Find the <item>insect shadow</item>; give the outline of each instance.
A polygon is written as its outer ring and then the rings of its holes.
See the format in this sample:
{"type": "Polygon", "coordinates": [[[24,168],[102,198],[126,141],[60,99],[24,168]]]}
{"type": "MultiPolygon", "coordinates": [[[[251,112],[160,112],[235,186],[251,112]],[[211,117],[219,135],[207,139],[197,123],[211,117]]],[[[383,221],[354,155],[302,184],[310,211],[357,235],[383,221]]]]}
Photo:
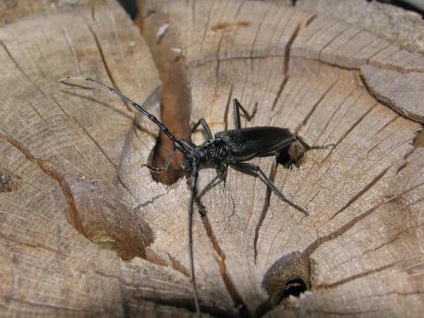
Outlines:
{"type": "Polygon", "coordinates": [[[189,262],[194,300],[197,314],[200,315],[200,309],[198,293],[196,285],[193,250],[192,225],[194,202],[198,203],[199,207],[203,206],[200,201],[201,197],[218,181],[222,180],[229,166],[240,172],[260,178],[280,199],[305,215],[309,215],[306,210],[287,199],[267,176],[260,167],[247,161],[256,157],[263,157],[274,156],[280,153],[280,162],[287,167],[298,162],[305,152],[312,149],[322,149],[333,145],[310,147],[300,138],[292,134],[288,129],[276,127],[263,127],[241,128],[240,117],[240,110],[249,121],[252,117],[240,103],[235,98],[233,101],[235,129],[218,132],[213,136],[208,125],[204,119],[200,119],[192,128],[192,132],[201,125],[207,140],[200,145],[196,145],[190,141],[185,139],[178,140],[156,117],[148,112],[140,105],[134,102],[115,89],[91,78],[67,77],[58,81],[66,85],[81,87],[81,86],[66,82],[70,80],[88,81],[101,87],[116,95],[142,113],[160,129],[173,143],[173,148],[161,167],[154,167],[150,162],[144,165],[154,172],[166,171],[175,151],[180,151],[183,156],[181,167],[186,172],[191,173],[192,179],[190,190],[190,196],[188,208],[188,246],[189,262]],[[197,186],[199,170],[205,168],[216,168],[217,175],[210,180],[202,190],[198,191],[197,186]]]}

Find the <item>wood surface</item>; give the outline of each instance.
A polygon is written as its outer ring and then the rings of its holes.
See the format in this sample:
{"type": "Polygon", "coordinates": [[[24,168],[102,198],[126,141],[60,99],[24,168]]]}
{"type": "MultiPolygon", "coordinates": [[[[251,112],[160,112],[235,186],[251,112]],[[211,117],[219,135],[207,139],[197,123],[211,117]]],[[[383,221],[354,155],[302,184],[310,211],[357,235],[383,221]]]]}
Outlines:
{"type": "MultiPolygon", "coordinates": [[[[306,0],[294,9],[289,2],[237,1],[142,1],[135,25],[115,1],[78,3],[39,0],[29,7],[16,0],[0,10],[0,281],[0,316],[109,317],[176,317],[195,316],[187,252],[187,202],[190,195],[186,177],[179,172],[175,161],[169,174],[154,177],[168,184],[156,182],[144,164],[155,154],[158,163],[166,152],[166,138],[157,144],[159,129],[116,97],[86,82],[74,82],[81,87],[62,86],[57,79],[69,76],[88,76],[113,86],[163,120],[178,137],[190,138],[189,125],[204,117],[213,132],[234,128],[231,101],[235,97],[251,112],[257,103],[257,113],[251,121],[242,119],[242,127],[267,126],[287,127],[311,145],[336,144],[333,148],[309,151],[300,166],[287,170],[270,158],[254,159],[288,199],[310,212],[307,218],[269,192],[260,179],[229,169],[226,180],[209,191],[202,200],[208,212],[203,220],[196,212],[194,219],[194,248],[196,273],[202,313],[213,317],[419,317],[424,309],[424,192],[421,88],[424,58],[420,49],[343,17],[343,13],[364,9],[370,17],[387,6],[363,1],[328,1],[328,10],[318,11],[306,0]]],[[[214,169],[200,172],[200,188],[215,175],[214,169]]],[[[190,137],[198,144],[204,140],[200,130],[190,137]]],[[[406,20],[411,14],[390,7],[406,20]]]]}

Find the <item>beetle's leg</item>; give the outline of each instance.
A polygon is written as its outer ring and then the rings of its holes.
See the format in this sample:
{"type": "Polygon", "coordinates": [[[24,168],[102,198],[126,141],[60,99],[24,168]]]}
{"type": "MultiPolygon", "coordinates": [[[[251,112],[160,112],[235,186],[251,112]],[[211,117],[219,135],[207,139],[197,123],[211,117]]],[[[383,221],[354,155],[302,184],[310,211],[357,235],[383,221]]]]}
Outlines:
{"type": "Polygon", "coordinates": [[[166,159],[164,163],[161,167],[156,167],[152,165],[152,158],[149,158],[148,163],[146,164],[142,164],[142,166],[146,166],[150,171],[157,173],[159,173],[167,170],[170,162],[175,152],[176,148],[174,147],[170,152],[166,159]]]}
{"type": "Polygon", "coordinates": [[[194,202],[196,194],[197,181],[198,177],[198,163],[193,161],[192,172],[192,181],[190,197],[189,203],[188,224],[188,249],[190,264],[190,268],[192,283],[193,292],[193,296],[195,301],[196,311],[200,318],[200,311],[198,295],[195,277],[194,259],[193,252],[193,235],[192,228],[193,216],[194,202]]]}
{"type": "Polygon", "coordinates": [[[310,214],[304,209],[285,198],[283,194],[280,191],[266,175],[260,168],[259,166],[249,163],[243,163],[237,162],[239,163],[231,163],[230,166],[236,170],[237,170],[244,173],[259,177],[277,196],[283,201],[287,203],[299,211],[306,215],[310,214]]]}
{"type": "Polygon", "coordinates": [[[202,118],[203,119],[199,119],[199,121],[192,127],[191,131],[194,132],[200,124],[201,126],[202,124],[203,131],[204,129],[204,134],[207,140],[213,139],[213,136],[209,127],[205,120],[202,118]]]}
{"type": "Polygon", "coordinates": [[[221,178],[225,174],[227,170],[227,166],[223,166],[217,169],[217,174],[214,178],[210,180],[206,186],[197,194],[197,203],[199,207],[199,211],[202,217],[206,214],[206,210],[204,205],[203,205],[201,201],[201,197],[210,189],[211,189],[217,180],[221,178]]]}
{"type": "MultiPolygon", "coordinates": [[[[149,162],[146,164],[142,164],[142,166],[147,166],[151,172],[159,173],[167,170],[170,162],[175,152],[176,148],[174,147],[170,152],[166,159],[164,163],[161,167],[156,167],[151,164],[152,162],[152,158],[149,158],[149,162]]],[[[183,139],[182,138],[179,142],[184,146],[191,150],[197,147],[196,146],[196,145],[190,141],[183,139]]]]}
{"type": "MultiPolygon", "coordinates": [[[[142,166],[144,166],[148,167],[150,171],[157,173],[159,173],[167,170],[170,162],[175,152],[176,148],[174,147],[170,152],[166,159],[164,163],[161,167],[156,167],[151,164],[152,162],[152,158],[149,158],[149,162],[146,164],[142,164],[142,166]]],[[[182,138],[179,142],[186,147],[191,150],[197,147],[196,146],[196,145],[190,141],[183,139],[182,138]]]]}
{"type": "Polygon", "coordinates": [[[216,180],[217,180],[223,176],[227,170],[227,166],[223,166],[218,169],[217,170],[217,174],[213,179],[209,181],[207,185],[198,193],[197,198],[199,198],[199,199],[212,187],[216,180]]]}
{"type": "Polygon", "coordinates": [[[255,104],[254,109],[251,115],[248,112],[239,102],[237,99],[233,99],[234,120],[235,124],[235,129],[239,129],[241,128],[240,115],[240,109],[241,109],[247,120],[250,121],[253,117],[255,114],[257,110],[257,103],[255,104]]]}

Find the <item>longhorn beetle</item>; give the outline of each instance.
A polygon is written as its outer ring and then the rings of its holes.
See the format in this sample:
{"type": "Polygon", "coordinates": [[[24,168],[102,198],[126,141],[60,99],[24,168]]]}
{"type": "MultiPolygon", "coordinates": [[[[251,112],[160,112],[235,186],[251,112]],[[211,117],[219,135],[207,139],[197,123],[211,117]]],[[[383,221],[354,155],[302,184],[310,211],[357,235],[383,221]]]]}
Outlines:
{"type": "Polygon", "coordinates": [[[264,157],[271,156],[284,151],[289,158],[288,166],[295,162],[308,150],[326,148],[331,145],[311,147],[300,138],[292,134],[288,129],[276,127],[263,127],[241,128],[240,119],[240,109],[250,121],[251,117],[242,105],[235,98],[233,102],[235,129],[218,132],[213,136],[205,120],[201,119],[193,126],[193,131],[200,125],[202,126],[207,140],[200,145],[196,145],[190,141],[183,139],[179,140],[153,115],[148,112],[140,105],[134,102],[115,89],[102,83],[90,78],[67,77],[59,80],[62,84],[74,86],[66,80],[84,80],[98,85],[116,95],[142,113],[160,129],[173,142],[173,148],[167,157],[162,167],[154,167],[150,163],[145,164],[151,171],[158,172],[166,171],[170,161],[176,150],[180,151],[183,155],[181,167],[185,171],[191,174],[192,178],[188,218],[188,247],[191,277],[194,299],[197,312],[200,316],[200,310],[195,275],[193,251],[192,224],[194,200],[201,206],[200,199],[215,183],[218,179],[222,179],[229,166],[241,172],[258,177],[282,200],[307,216],[307,211],[287,199],[260,168],[254,164],[244,162],[256,157],[264,157]],[[217,174],[199,193],[197,188],[198,172],[204,168],[216,168],[217,174]]]}

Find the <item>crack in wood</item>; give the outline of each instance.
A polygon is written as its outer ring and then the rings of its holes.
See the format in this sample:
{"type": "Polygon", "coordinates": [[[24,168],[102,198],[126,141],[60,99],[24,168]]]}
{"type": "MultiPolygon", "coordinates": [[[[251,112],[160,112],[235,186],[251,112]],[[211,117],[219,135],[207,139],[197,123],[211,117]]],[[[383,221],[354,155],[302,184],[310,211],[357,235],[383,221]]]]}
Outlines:
{"type": "MultiPolygon", "coordinates": [[[[219,58],[220,63],[221,62],[227,62],[243,60],[261,60],[269,58],[284,58],[284,54],[275,54],[259,55],[259,52],[258,55],[252,56],[243,56],[223,57],[219,58]]],[[[216,63],[216,59],[204,59],[206,60],[196,61],[191,61],[190,66],[194,68],[201,67],[205,66],[209,64],[216,63]]]]}
{"type": "MultiPolygon", "coordinates": [[[[343,108],[344,104],[349,101],[349,99],[353,96],[358,92],[356,87],[353,87],[349,93],[349,94],[345,95],[342,101],[339,103],[339,107],[335,107],[332,112],[331,115],[326,118],[327,120],[326,124],[322,127],[322,130],[319,137],[323,135],[321,134],[327,131],[330,125],[334,120],[335,122],[335,117],[337,116],[340,109],[341,108],[343,108]]],[[[328,136],[325,141],[324,144],[329,144],[328,140],[333,134],[335,130],[339,127],[340,123],[338,123],[338,124],[334,126],[332,130],[328,132],[328,136]]],[[[362,94],[357,94],[354,98],[352,102],[350,102],[349,106],[355,105],[362,96],[362,94]]],[[[352,107],[346,107],[344,113],[339,115],[341,118],[345,117],[351,108],[352,107]]],[[[323,162],[326,160],[324,158],[323,162]]]]}
{"type": "Polygon", "coordinates": [[[399,264],[402,261],[397,261],[399,262],[390,263],[372,270],[366,271],[343,279],[333,283],[327,284],[323,284],[314,286],[313,290],[316,291],[324,289],[327,289],[336,288],[347,283],[354,281],[358,279],[364,278],[373,274],[375,274],[391,268],[399,264]]]}
{"type": "MultiPolygon", "coordinates": [[[[119,87],[115,81],[113,77],[112,72],[109,66],[106,58],[97,35],[90,25],[87,22],[86,24],[93,38],[99,53],[106,72],[110,81],[111,81],[112,86],[119,91],[119,87]]],[[[133,108],[123,101],[121,102],[124,104],[128,111],[133,112],[134,112],[133,108]]]]}
{"type": "MultiPolygon", "coordinates": [[[[420,148],[424,147],[424,125],[421,125],[421,128],[418,130],[416,132],[413,140],[412,143],[414,147],[414,150],[418,148],[420,148]]],[[[408,153],[408,157],[410,154],[412,153],[408,153]]],[[[404,157],[404,159],[407,159],[407,157],[404,157]]]]}
{"type": "Polygon", "coordinates": [[[219,77],[220,63],[221,61],[219,55],[222,42],[225,34],[225,29],[223,33],[222,31],[220,34],[221,35],[219,41],[218,46],[216,50],[216,56],[215,58],[216,62],[216,66],[215,73],[216,71],[215,77],[216,75],[216,81],[219,82],[219,77]]]}
{"type": "MultiPolygon", "coordinates": [[[[346,223],[338,229],[334,231],[329,234],[324,236],[317,239],[307,247],[303,253],[306,258],[310,261],[310,257],[320,246],[329,241],[338,238],[354,226],[360,221],[364,219],[370,215],[379,208],[390,202],[391,202],[411,191],[423,185],[423,183],[409,189],[401,194],[391,198],[385,201],[380,203],[354,218],[346,223]]],[[[310,273],[310,278],[312,278],[312,273],[310,273]]],[[[382,172],[387,172],[388,169],[382,172]]],[[[356,275],[357,276],[363,274],[363,273],[356,275]]],[[[309,282],[309,283],[312,288],[311,282],[309,282]]],[[[423,202],[424,200],[418,200],[423,202]]]]}
{"type": "MultiPolygon", "coordinates": [[[[200,51],[203,52],[203,46],[205,42],[206,36],[209,30],[210,20],[212,12],[212,8],[209,8],[207,18],[205,19],[205,23],[203,35],[201,41],[201,46],[200,51]]],[[[213,2],[212,7],[213,7],[215,3],[217,3],[218,2],[213,2]]]]}
{"type": "Polygon", "coordinates": [[[285,50],[284,55],[284,60],[283,77],[287,77],[289,73],[289,65],[291,53],[291,48],[294,42],[297,38],[299,34],[300,30],[300,24],[298,24],[295,29],[293,33],[288,40],[284,50],[285,50]]]}
{"type": "MultiPolygon", "coordinates": [[[[331,148],[327,155],[324,159],[324,161],[328,159],[333,153],[338,146],[351,132],[355,130],[358,125],[363,121],[365,117],[371,113],[371,112],[380,104],[376,103],[366,110],[363,115],[358,118],[343,134],[338,141],[335,142],[335,147],[331,148]]],[[[339,155],[340,159],[343,156],[339,155]]]]}
{"type": "Polygon", "coordinates": [[[109,67],[102,48],[100,44],[99,40],[96,34],[92,28],[88,23],[86,23],[87,27],[91,34],[93,38],[97,48],[102,61],[102,63],[109,78],[114,88],[118,89],[118,87],[113,78],[112,75],[111,71],[109,67]]]}
{"type": "Polygon", "coordinates": [[[305,28],[308,28],[313,21],[318,17],[316,14],[313,14],[305,23],[305,28]]]}
{"type": "Polygon", "coordinates": [[[340,209],[332,216],[329,219],[330,221],[334,219],[335,217],[341,213],[356,201],[364,194],[370,190],[373,186],[383,178],[392,166],[388,166],[387,168],[382,171],[376,176],[366,185],[357,193],[340,209]]]}
{"type": "MultiPolygon", "coordinates": [[[[383,46],[379,49],[373,53],[369,56],[367,57],[366,62],[367,66],[369,64],[377,63],[379,62],[371,61],[382,52],[383,52],[387,49],[393,45],[391,42],[386,41],[386,45],[383,46]]],[[[375,65],[377,64],[373,64],[375,65]]]]}
{"type": "MultiPolygon", "coordinates": [[[[399,166],[396,171],[396,173],[397,175],[401,173],[400,172],[408,166],[408,164],[406,161],[404,162],[400,165],[399,166]]],[[[413,152],[412,150],[411,154],[413,152]]]]}
{"type": "Polygon", "coordinates": [[[289,66],[291,53],[291,49],[292,45],[298,36],[300,29],[300,24],[298,24],[286,44],[284,50],[284,54],[283,75],[283,79],[280,85],[271,107],[271,110],[274,111],[277,103],[280,98],[280,97],[283,92],[287,82],[289,78],[289,66]]]}
{"type": "Polygon", "coordinates": [[[166,260],[165,258],[161,256],[150,248],[149,248],[147,249],[146,250],[146,260],[150,263],[158,266],[165,267],[169,267],[185,276],[186,277],[190,277],[189,271],[184,266],[168,253],[165,254],[169,257],[166,260]]]}
{"type": "Polygon", "coordinates": [[[37,165],[43,172],[54,180],[58,183],[67,204],[68,208],[69,215],[69,219],[76,230],[85,236],[85,234],[74,199],[73,195],[68,184],[65,179],[60,173],[55,170],[45,161],[36,157],[30,150],[23,145],[17,140],[9,136],[2,132],[0,132],[0,139],[3,139],[20,152],[29,160],[37,165]]]}
{"type": "MultiPolygon", "coordinates": [[[[195,313],[194,303],[185,296],[171,298],[161,297],[157,297],[157,295],[149,296],[144,295],[142,296],[132,296],[129,301],[129,306],[132,307],[132,300],[137,304],[148,301],[154,303],[156,308],[158,306],[163,306],[170,307],[168,313],[172,313],[171,317],[172,316],[176,315],[175,308],[179,308],[189,310],[195,313]]],[[[202,312],[207,313],[211,315],[216,317],[231,318],[235,318],[240,317],[239,315],[232,313],[217,306],[210,306],[202,304],[201,307],[202,312]]]]}
{"type": "Polygon", "coordinates": [[[280,97],[283,92],[287,82],[289,78],[288,74],[287,76],[283,76],[283,79],[281,83],[280,84],[279,88],[275,97],[272,103],[271,110],[274,111],[277,103],[279,101],[280,97]]]}
{"type": "MultiPolygon", "coordinates": [[[[307,310],[307,312],[304,312],[305,316],[316,316],[313,314],[317,314],[315,315],[320,317],[329,316],[336,316],[334,317],[341,316],[345,316],[352,317],[356,316],[367,315],[369,316],[370,314],[377,313],[381,314],[381,310],[370,310],[366,311],[366,310],[362,311],[358,311],[358,310],[342,312],[338,311],[334,311],[314,310],[307,310]]],[[[380,316],[376,314],[371,316],[376,316],[374,317],[380,316]]]]}
{"type": "Polygon", "coordinates": [[[9,50],[5,43],[1,40],[0,41],[0,46],[3,47],[4,50],[10,59],[21,74],[39,91],[44,98],[48,98],[47,97],[44,93],[31,79],[24,71],[18,62],[9,50]]]}
{"type": "MultiPolygon", "coordinates": [[[[353,260],[361,258],[370,253],[373,253],[386,246],[390,246],[392,243],[397,241],[401,239],[403,235],[411,231],[419,228],[423,226],[424,226],[424,223],[406,228],[403,230],[399,232],[389,240],[377,246],[360,255],[351,258],[343,262],[339,263],[338,262],[338,266],[341,266],[348,263],[351,263],[353,260]]],[[[404,207],[395,210],[393,211],[398,211],[404,208],[404,207]]],[[[420,200],[424,202],[424,199],[420,200]]]]}
{"type": "Polygon", "coordinates": [[[235,16],[238,17],[239,17],[240,13],[243,8],[244,4],[244,1],[240,1],[239,4],[238,8],[237,8],[235,16]]]}
{"type": "Polygon", "coordinates": [[[39,248],[53,253],[63,258],[65,258],[69,255],[64,254],[60,249],[54,249],[32,240],[32,238],[30,238],[26,241],[22,240],[19,240],[17,236],[15,237],[12,232],[13,237],[7,236],[1,232],[0,233],[0,237],[5,240],[17,244],[28,247],[35,248],[39,248]]]}
{"type": "Polygon", "coordinates": [[[89,309],[76,309],[73,307],[61,306],[53,305],[53,303],[48,303],[32,301],[28,301],[24,299],[11,296],[12,295],[7,295],[6,294],[5,299],[8,303],[12,302],[16,302],[20,304],[29,305],[31,305],[40,310],[40,308],[49,308],[65,310],[69,311],[73,313],[78,313],[82,315],[82,316],[86,316],[82,313],[84,313],[92,312],[92,307],[89,311],[89,309]]]}
{"type": "Polygon", "coordinates": [[[307,62],[308,62],[312,64],[314,63],[318,63],[325,66],[328,66],[335,69],[343,71],[347,71],[354,72],[359,75],[360,73],[360,68],[356,67],[345,66],[334,63],[332,63],[328,61],[324,61],[318,58],[305,57],[301,56],[296,56],[292,57],[307,62]]]}
{"type": "Polygon", "coordinates": [[[238,308],[239,313],[244,317],[248,312],[247,307],[242,298],[230,276],[227,271],[226,264],[225,259],[226,261],[226,256],[224,252],[219,245],[217,238],[213,232],[212,227],[206,215],[203,218],[204,227],[209,238],[215,251],[218,255],[220,259],[218,261],[218,265],[220,269],[220,273],[225,285],[227,290],[231,297],[234,302],[236,308],[238,308]]]}
{"type": "MultiPolygon", "coordinates": [[[[61,106],[57,100],[52,96],[52,98],[57,106],[58,106],[67,117],[72,118],[73,121],[77,124],[79,128],[83,130],[85,134],[96,146],[99,150],[109,162],[117,171],[118,167],[107,154],[100,144],[88,131],[74,116],[70,117],[61,106]]],[[[52,131],[47,123],[41,115],[32,104],[31,105],[35,111],[40,117],[48,128],[50,132],[54,135],[53,131],[52,131]]]]}
{"type": "Polygon", "coordinates": [[[158,199],[168,195],[169,194],[169,190],[167,188],[165,192],[160,194],[156,196],[151,198],[148,200],[144,202],[139,203],[134,209],[136,211],[140,209],[141,207],[145,207],[153,203],[158,199]]]}
{"type": "MultiPolygon", "coordinates": [[[[294,133],[295,135],[299,135],[298,134],[302,128],[303,127],[307,124],[312,115],[315,111],[319,105],[323,100],[330,92],[337,83],[338,82],[337,80],[333,82],[327,89],[319,98],[314,104],[308,113],[303,120],[302,123],[297,126],[294,133]]],[[[334,146],[333,150],[335,148],[334,146]]]]}
{"type": "MultiPolygon", "coordinates": [[[[283,79],[280,85],[276,95],[273,101],[271,108],[274,111],[277,103],[284,89],[289,78],[289,66],[291,50],[291,47],[298,35],[300,30],[300,25],[297,25],[295,30],[288,41],[285,47],[284,60],[283,75],[283,79]]],[[[255,228],[255,232],[253,244],[254,252],[254,264],[256,264],[258,251],[257,250],[257,244],[261,227],[266,216],[269,208],[271,193],[270,187],[267,187],[264,202],[263,208],[256,227],[255,228]]],[[[274,161],[270,171],[269,178],[273,183],[277,172],[277,163],[278,162],[274,161]]]]}
{"type": "MultiPolygon", "coordinates": [[[[372,138],[379,134],[380,132],[384,131],[384,129],[388,127],[394,122],[398,120],[402,117],[401,116],[397,114],[393,117],[393,118],[389,120],[383,125],[376,130],[371,138],[372,138]]],[[[379,144],[387,139],[393,137],[391,136],[395,134],[395,132],[392,132],[391,135],[388,136],[384,139],[380,141],[375,145],[368,150],[367,153],[369,153],[373,151],[379,144]]]]}
{"type": "Polygon", "coordinates": [[[190,278],[191,276],[189,270],[185,267],[182,264],[177,258],[173,257],[170,253],[166,253],[170,261],[171,265],[172,268],[177,271],[190,278]]]}
{"type": "Polygon", "coordinates": [[[67,30],[62,24],[59,24],[65,36],[64,37],[66,40],[66,42],[71,52],[73,59],[74,57],[75,64],[77,68],[80,72],[82,75],[82,71],[81,68],[79,64],[79,61],[72,43],[71,39],[67,30]]]}
{"type": "MultiPolygon", "coordinates": [[[[273,8],[272,6],[269,6],[266,12],[264,13],[256,27],[256,31],[251,42],[252,42],[249,56],[253,56],[254,49],[258,36],[262,30],[261,29],[263,24],[269,13],[273,8]]],[[[243,4],[243,1],[240,3],[243,4]]]]}
{"type": "MultiPolygon", "coordinates": [[[[336,28],[336,30],[339,29],[338,33],[337,34],[332,36],[330,41],[324,44],[320,49],[318,53],[318,61],[323,62],[323,60],[321,57],[322,54],[324,50],[334,42],[332,41],[336,41],[340,35],[344,33],[345,31],[345,29],[341,28],[336,28]]],[[[332,27],[331,23],[329,29],[332,27]]],[[[335,24],[337,24],[336,20],[334,23],[335,24]]],[[[320,30],[321,32],[326,33],[324,30],[324,32],[320,30]]]]}

